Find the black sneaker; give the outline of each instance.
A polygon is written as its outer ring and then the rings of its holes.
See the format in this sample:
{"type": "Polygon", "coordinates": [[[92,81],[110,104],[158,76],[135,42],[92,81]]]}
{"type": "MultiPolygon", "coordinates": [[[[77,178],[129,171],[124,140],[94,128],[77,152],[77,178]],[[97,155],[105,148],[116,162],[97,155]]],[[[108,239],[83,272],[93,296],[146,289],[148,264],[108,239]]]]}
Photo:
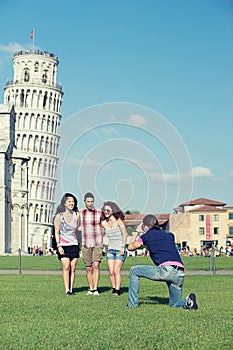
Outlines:
{"type": "Polygon", "coordinates": [[[67,291],[66,294],[67,295],[74,295],[71,291],[67,291]]]}
{"type": "Polygon", "coordinates": [[[196,302],[196,295],[194,293],[190,293],[187,298],[186,304],[186,308],[188,309],[197,310],[198,308],[198,306],[196,302]]]}
{"type": "Polygon", "coordinates": [[[112,294],[115,296],[120,296],[120,290],[115,289],[115,292],[112,294]]]}

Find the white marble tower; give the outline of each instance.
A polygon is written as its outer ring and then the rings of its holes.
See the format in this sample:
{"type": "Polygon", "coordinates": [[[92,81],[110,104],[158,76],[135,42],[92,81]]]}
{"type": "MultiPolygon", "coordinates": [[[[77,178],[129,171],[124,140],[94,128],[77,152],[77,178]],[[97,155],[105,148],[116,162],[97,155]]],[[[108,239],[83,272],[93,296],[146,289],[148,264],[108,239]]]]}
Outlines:
{"type": "MultiPolygon", "coordinates": [[[[56,172],[58,160],[57,154],[60,135],[60,130],[61,110],[63,93],[61,85],[57,81],[58,57],[51,53],[39,51],[35,52],[23,51],[15,53],[13,60],[14,74],[14,78],[7,80],[4,95],[4,104],[13,103],[16,115],[15,134],[16,149],[13,153],[16,157],[19,151],[20,155],[31,159],[28,163],[28,171],[26,174],[28,182],[28,210],[27,231],[23,226],[23,232],[27,232],[27,237],[21,237],[22,249],[26,250],[28,246],[32,247],[37,246],[45,250],[51,246],[52,227],[54,204],[54,195],[56,184],[56,172]]],[[[18,224],[14,218],[18,218],[18,214],[14,212],[14,208],[19,208],[19,199],[17,195],[17,180],[12,186],[12,205],[13,209],[12,238],[12,242],[16,241],[14,236],[18,230],[18,224]]],[[[12,251],[15,248],[12,243],[12,251]]]]}

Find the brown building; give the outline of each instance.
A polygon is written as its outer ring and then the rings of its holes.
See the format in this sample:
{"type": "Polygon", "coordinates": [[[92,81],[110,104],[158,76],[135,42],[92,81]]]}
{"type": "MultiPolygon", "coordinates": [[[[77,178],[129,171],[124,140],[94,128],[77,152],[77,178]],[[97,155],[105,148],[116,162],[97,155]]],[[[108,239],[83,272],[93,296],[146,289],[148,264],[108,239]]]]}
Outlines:
{"type": "MultiPolygon", "coordinates": [[[[199,252],[205,247],[209,248],[213,246],[220,248],[233,243],[233,206],[226,206],[226,203],[215,201],[204,198],[200,198],[179,205],[172,214],[155,214],[159,221],[161,227],[174,233],[177,245],[178,243],[181,248],[189,247],[192,252],[195,248],[199,252]]],[[[128,232],[134,231],[135,227],[140,223],[146,214],[126,214],[125,224],[126,224],[128,232]]]]}

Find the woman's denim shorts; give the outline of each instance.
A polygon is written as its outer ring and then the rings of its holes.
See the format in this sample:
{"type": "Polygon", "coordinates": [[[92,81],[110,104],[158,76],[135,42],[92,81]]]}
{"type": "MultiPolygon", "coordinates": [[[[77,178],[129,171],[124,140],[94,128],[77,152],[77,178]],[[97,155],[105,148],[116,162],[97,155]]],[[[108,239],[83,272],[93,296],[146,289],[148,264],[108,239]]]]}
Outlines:
{"type": "Polygon", "coordinates": [[[120,260],[124,262],[125,261],[127,256],[127,252],[125,251],[124,250],[124,255],[120,255],[120,250],[111,249],[110,248],[107,252],[106,260],[120,260]]]}

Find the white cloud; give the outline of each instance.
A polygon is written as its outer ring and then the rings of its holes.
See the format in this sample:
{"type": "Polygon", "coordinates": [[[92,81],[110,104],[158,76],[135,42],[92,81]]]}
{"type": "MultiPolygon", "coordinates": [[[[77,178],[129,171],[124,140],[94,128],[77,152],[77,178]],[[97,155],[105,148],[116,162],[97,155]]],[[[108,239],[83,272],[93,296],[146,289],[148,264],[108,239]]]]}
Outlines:
{"type": "Polygon", "coordinates": [[[103,165],[103,163],[90,158],[86,158],[82,164],[81,166],[87,167],[96,168],[96,169],[100,167],[106,171],[113,171],[114,169],[113,167],[107,164],[107,163],[103,165]]]}
{"type": "Polygon", "coordinates": [[[81,160],[77,158],[75,158],[67,157],[64,162],[65,166],[71,166],[73,167],[80,166],[81,162],[81,160]]]}
{"type": "Polygon", "coordinates": [[[100,163],[95,160],[88,158],[86,158],[82,164],[82,166],[89,167],[94,167],[98,168],[100,165],[100,163]]]}
{"type": "Polygon", "coordinates": [[[146,118],[140,115],[136,114],[137,115],[131,115],[129,119],[130,123],[136,126],[141,126],[147,124],[147,122],[146,118]]]}
{"type": "Polygon", "coordinates": [[[110,135],[117,135],[117,131],[112,127],[107,127],[100,130],[105,134],[110,135]]]}
{"type": "Polygon", "coordinates": [[[191,171],[191,176],[194,178],[203,178],[212,177],[213,175],[210,169],[203,167],[194,167],[191,171]]]}
{"type": "Polygon", "coordinates": [[[19,51],[24,50],[24,48],[21,44],[13,42],[9,42],[11,43],[7,43],[9,44],[5,46],[4,45],[0,45],[0,51],[5,52],[5,53],[13,55],[14,53],[19,51]]]}
{"type": "Polygon", "coordinates": [[[211,180],[215,182],[223,182],[224,180],[224,178],[221,178],[213,177],[211,180]]]}
{"type": "MultiPolygon", "coordinates": [[[[217,178],[213,177],[213,175],[210,169],[202,167],[194,167],[190,172],[186,173],[164,173],[157,171],[158,172],[153,172],[155,169],[155,165],[150,163],[137,160],[131,159],[131,162],[134,162],[144,170],[146,171],[147,175],[150,179],[159,183],[165,183],[173,185],[181,182],[190,181],[191,176],[193,180],[198,179],[202,179],[211,178],[212,181],[222,181],[222,179],[217,178]]],[[[94,168],[96,169],[101,167],[103,171],[115,171],[115,168],[112,166],[107,164],[103,164],[103,162],[91,158],[87,158],[83,160],[79,158],[67,158],[65,163],[69,166],[76,167],[74,166],[81,167],[94,168]]]]}
{"type": "Polygon", "coordinates": [[[153,173],[149,175],[152,180],[157,182],[158,183],[164,183],[171,184],[173,185],[178,183],[179,181],[180,176],[177,174],[159,173],[153,173]]]}
{"type": "Polygon", "coordinates": [[[117,119],[115,115],[109,115],[109,118],[110,122],[114,122],[118,120],[117,119]]]}
{"type": "Polygon", "coordinates": [[[160,172],[150,174],[150,177],[155,181],[159,183],[163,183],[172,184],[172,185],[177,184],[181,182],[185,183],[185,181],[190,181],[190,176],[191,178],[192,176],[193,180],[198,179],[203,179],[210,178],[211,176],[211,180],[216,181],[221,181],[221,179],[214,178],[212,173],[210,169],[202,167],[194,167],[190,172],[186,173],[175,173],[171,174],[167,173],[158,173],[160,172]]]}
{"type": "Polygon", "coordinates": [[[146,171],[152,171],[158,168],[155,164],[155,163],[143,161],[138,159],[134,159],[132,158],[129,160],[141,168],[146,171]]]}
{"type": "Polygon", "coordinates": [[[76,167],[80,167],[96,168],[96,169],[100,167],[106,171],[113,171],[114,169],[113,167],[107,164],[106,163],[103,167],[103,163],[102,163],[90,158],[86,158],[83,162],[83,160],[78,158],[73,158],[69,157],[71,158],[67,158],[65,162],[68,166],[76,167]]]}

